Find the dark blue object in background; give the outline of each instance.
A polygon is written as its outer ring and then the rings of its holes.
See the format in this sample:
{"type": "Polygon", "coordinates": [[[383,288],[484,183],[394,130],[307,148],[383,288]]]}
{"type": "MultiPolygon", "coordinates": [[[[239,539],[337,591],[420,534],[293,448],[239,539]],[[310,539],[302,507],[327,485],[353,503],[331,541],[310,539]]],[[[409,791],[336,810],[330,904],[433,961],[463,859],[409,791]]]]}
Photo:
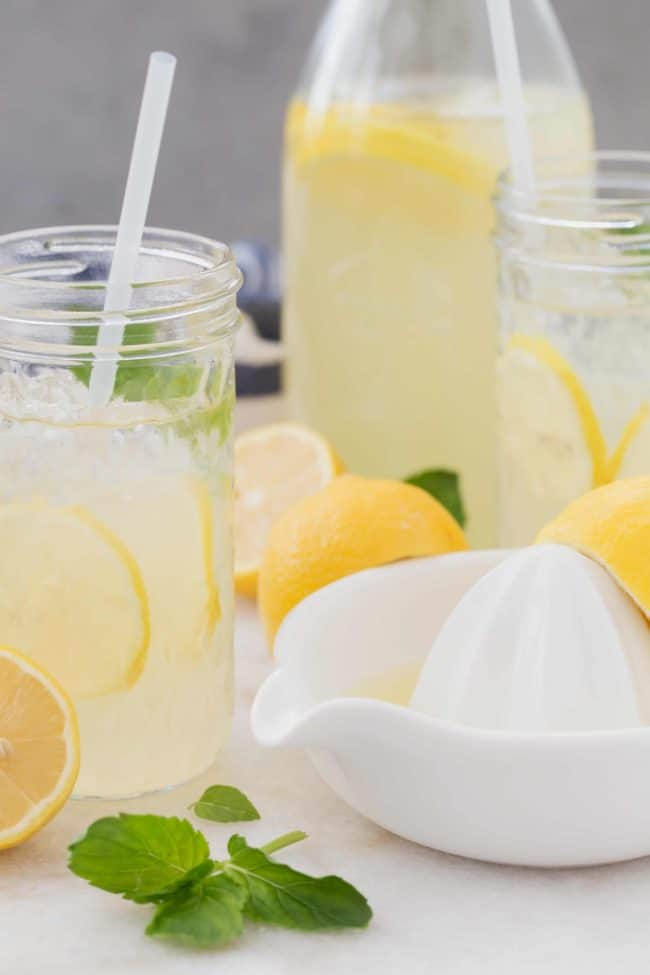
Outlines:
{"type": "Polygon", "coordinates": [[[237,343],[236,364],[237,389],[239,397],[265,396],[279,393],[281,389],[281,299],[280,264],[278,255],[262,243],[244,241],[234,243],[231,248],[245,280],[239,295],[239,306],[249,320],[245,320],[237,343]]]}

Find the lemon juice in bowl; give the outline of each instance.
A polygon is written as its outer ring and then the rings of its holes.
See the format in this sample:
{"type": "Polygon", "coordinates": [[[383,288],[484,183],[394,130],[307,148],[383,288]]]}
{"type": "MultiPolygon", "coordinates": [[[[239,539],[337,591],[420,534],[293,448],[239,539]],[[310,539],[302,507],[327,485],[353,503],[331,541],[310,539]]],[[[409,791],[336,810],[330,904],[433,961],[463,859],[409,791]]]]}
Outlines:
{"type": "Polygon", "coordinates": [[[232,340],[237,321],[236,298],[240,277],[228,248],[193,235],[147,230],[129,312],[113,396],[105,406],[92,403],[89,384],[114,238],[112,229],[86,227],[27,232],[0,238],[0,542],[3,554],[0,605],[0,644],[21,652],[51,673],[74,699],[80,726],[82,759],[76,794],[105,797],[128,796],[179,784],[208,767],[228,735],[232,709],[232,482],[231,425],[234,395],[232,340]]]}
{"type": "MultiPolygon", "coordinates": [[[[490,237],[494,220],[491,200],[498,173],[508,163],[503,119],[494,72],[484,0],[333,4],[300,89],[289,109],[286,134],[285,213],[287,380],[291,411],[332,439],[349,469],[373,476],[405,477],[425,468],[449,468],[460,474],[469,516],[469,534],[474,543],[489,544],[496,535],[496,409],[494,383],[496,344],[495,260],[490,237]]],[[[591,112],[549,5],[527,1],[518,8],[523,64],[529,78],[525,93],[535,154],[583,155],[592,145],[591,112]]]]}
{"type": "Polygon", "coordinates": [[[498,200],[499,224],[497,232],[501,285],[501,331],[498,364],[500,502],[500,541],[507,546],[525,545],[568,504],[590,490],[621,479],[650,474],[650,397],[647,365],[650,360],[650,154],[615,152],[581,158],[557,160],[539,165],[535,199],[513,189],[508,178],[501,181],[498,200]]]}

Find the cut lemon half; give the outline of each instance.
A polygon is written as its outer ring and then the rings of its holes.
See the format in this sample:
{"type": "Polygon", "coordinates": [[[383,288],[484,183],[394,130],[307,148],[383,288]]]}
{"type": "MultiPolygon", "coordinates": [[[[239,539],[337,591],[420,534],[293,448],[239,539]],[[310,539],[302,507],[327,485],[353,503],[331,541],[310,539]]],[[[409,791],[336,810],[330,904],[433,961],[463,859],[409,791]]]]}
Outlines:
{"type": "Polygon", "coordinates": [[[150,635],[148,601],[140,570],[129,549],[105,524],[83,507],[54,507],[42,502],[6,504],[0,508],[0,645],[16,646],[55,677],[72,697],[92,697],[126,689],[138,679],[145,664],[150,635]]]}
{"type": "Polygon", "coordinates": [[[538,542],[563,544],[573,548],[603,565],[635,601],[646,616],[650,618],[650,476],[617,481],[586,494],[575,501],[543,529],[538,538],[538,542]]]}
{"type": "Polygon", "coordinates": [[[341,466],[330,444],[322,437],[308,428],[292,423],[282,423],[263,427],[243,433],[235,440],[235,586],[240,594],[253,596],[256,592],[259,568],[270,529],[277,518],[299,501],[326,486],[341,471],[341,466]]]}
{"type": "Polygon", "coordinates": [[[339,106],[321,115],[314,115],[304,104],[297,102],[290,109],[287,126],[288,155],[299,169],[326,158],[345,157],[369,157],[385,160],[435,173],[446,181],[483,198],[488,198],[494,188],[497,170],[494,164],[457,146],[457,133],[444,118],[397,115],[385,107],[364,107],[362,115],[354,106],[339,106]]]}
{"type": "Polygon", "coordinates": [[[40,829],[62,806],[70,794],[78,775],[80,754],[78,727],[72,703],[58,683],[23,655],[0,646],[0,850],[17,845],[40,829]]]}
{"type": "Polygon", "coordinates": [[[270,647],[282,620],[300,601],[319,589],[348,575],[405,559],[463,551],[469,547],[466,538],[457,522],[441,504],[419,487],[396,481],[368,479],[349,474],[337,478],[323,490],[297,503],[276,522],[271,530],[260,573],[259,603],[262,620],[270,647]]]}

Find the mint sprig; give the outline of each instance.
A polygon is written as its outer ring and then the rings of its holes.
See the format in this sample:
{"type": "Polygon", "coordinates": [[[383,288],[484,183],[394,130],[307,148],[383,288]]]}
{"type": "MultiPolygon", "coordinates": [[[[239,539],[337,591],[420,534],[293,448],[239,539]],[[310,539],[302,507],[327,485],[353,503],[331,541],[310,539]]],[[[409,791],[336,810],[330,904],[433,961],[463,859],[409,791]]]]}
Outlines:
{"type": "Polygon", "coordinates": [[[260,814],[252,803],[241,791],[234,787],[225,785],[216,785],[207,789],[199,800],[190,807],[198,817],[211,821],[225,823],[251,821],[260,819],[260,814]]]}
{"type": "MultiPolygon", "coordinates": [[[[285,834],[259,848],[249,846],[244,837],[236,834],[229,839],[227,857],[223,860],[212,859],[206,837],[186,820],[162,816],[122,814],[95,821],[80,840],[70,846],[69,870],[96,887],[138,903],[158,905],[145,933],[195,948],[220,948],[241,935],[245,919],[306,931],[367,926],[373,914],[364,896],[338,876],[311,877],[271,858],[275,853],[307,838],[300,830],[285,834]]],[[[233,787],[213,786],[195,805],[197,812],[205,800],[210,814],[234,816],[238,807],[244,818],[260,815],[247,797],[233,787]]]]}

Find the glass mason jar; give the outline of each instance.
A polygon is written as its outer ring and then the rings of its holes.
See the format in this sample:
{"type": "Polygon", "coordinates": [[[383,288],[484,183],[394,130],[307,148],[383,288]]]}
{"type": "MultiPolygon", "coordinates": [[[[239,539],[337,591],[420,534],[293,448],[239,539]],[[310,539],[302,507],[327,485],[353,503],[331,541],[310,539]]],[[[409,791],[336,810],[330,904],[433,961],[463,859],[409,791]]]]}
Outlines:
{"type": "Polygon", "coordinates": [[[116,321],[102,312],[115,235],[114,228],[89,226],[44,229],[0,237],[0,643],[21,651],[49,671],[72,696],[80,723],[82,761],[76,795],[121,798],[176,785],[208,768],[229,733],[233,701],[231,496],[232,492],[231,424],[234,401],[233,337],[238,321],[236,297],[241,277],[227,247],[194,235],[151,229],[145,232],[130,309],[118,317],[125,326],[120,348],[97,344],[98,326],[116,321]],[[91,369],[118,356],[119,360],[111,401],[97,405],[89,394],[91,369]]]}
{"type": "Polygon", "coordinates": [[[535,200],[516,191],[505,176],[500,183],[497,202],[501,290],[501,335],[498,365],[500,468],[500,541],[509,547],[531,543],[540,529],[567,504],[586,491],[617,479],[650,473],[650,153],[598,153],[584,160],[567,157],[539,167],[535,200]]]}
{"type": "MultiPolygon", "coordinates": [[[[424,469],[444,468],[460,474],[472,544],[491,545],[496,537],[496,408],[493,379],[496,350],[496,263],[491,240],[494,218],[492,199],[498,174],[507,165],[507,150],[485,0],[332,0],[287,116],[284,197],[285,296],[284,323],[288,356],[287,383],[290,413],[329,436],[348,469],[370,476],[404,478],[424,469]]],[[[518,0],[514,7],[533,148],[539,154],[584,154],[592,149],[591,113],[563,34],[548,0],[518,0]]]]}

